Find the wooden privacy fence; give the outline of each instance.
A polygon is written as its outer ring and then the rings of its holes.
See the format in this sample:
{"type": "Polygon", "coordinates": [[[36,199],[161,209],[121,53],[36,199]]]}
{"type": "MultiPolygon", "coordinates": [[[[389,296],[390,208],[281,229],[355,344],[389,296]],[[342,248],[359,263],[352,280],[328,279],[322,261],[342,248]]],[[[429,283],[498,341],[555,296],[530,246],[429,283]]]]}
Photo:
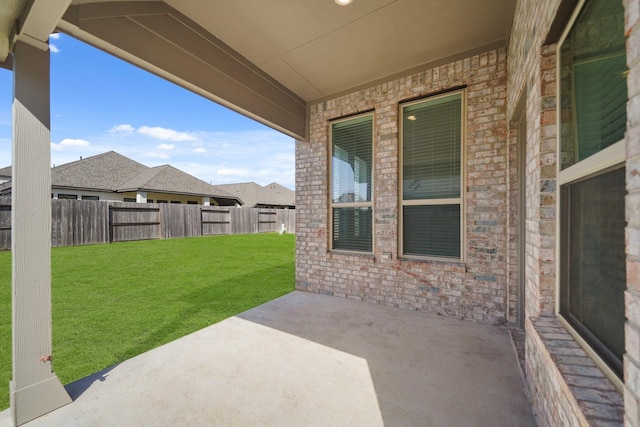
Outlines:
{"type": "MultiPolygon", "coordinates": [[[[283,226],[287,233],[295,233],[295,210],[242,208],[178,204],[143,204],[124,202],[52,199],[52,246],[68,246],[136,240],[156,239],[228,234],[243,234],[281,231],[283,226]]],[[[0,196],[0,249],[9,249],[11,245],[11,198],[0,196]]]]}

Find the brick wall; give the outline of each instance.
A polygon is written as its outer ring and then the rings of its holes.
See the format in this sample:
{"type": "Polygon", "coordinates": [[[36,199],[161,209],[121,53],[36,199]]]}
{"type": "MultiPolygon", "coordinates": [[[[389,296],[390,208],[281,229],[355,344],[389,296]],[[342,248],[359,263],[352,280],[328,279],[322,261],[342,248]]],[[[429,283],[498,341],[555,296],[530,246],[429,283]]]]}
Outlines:
{"type": "Polygon", "coordinates": [[[541,46],[543,46],[546,36],[560,4],[560,0],[518,0],[516,5],[510,38],[508,55],[509,61],[508,88],[509,86],[507,109],[508,117],[513,117],[521,96],[526,93],[527,87],[531,85],[531,81],[539,67],[541,46]]]}
{"type": "Polygon", "coordinates": [[[520,188],[518,169],[520,165],[519,157],[520,144],[518,134],[519,130],[517,127],[510,129],[507,148],[508,154],[507,160],[508,164],[507,201],[508,226],[507,231],[507,271],[508,321],[511,325],[518,323],[519,277],[519,268],[520,262],[519,258],[520,244],[519,228],[520,222],[519,220],[520,188]]]}
{"type": "Polygon", "coordinates": [[[640,0],[625,0],[625,32],[628,36],[627,47],[627,63],[629,68],[628,81],[627,129],[626,138],[627,144],[626,148],[627,160],[626,166],[627,180],[626,213],[627,227],[626,231],[627,279],[626,311],[628,320],[625,331],[626,353],[624,361],[625,379],[625,420],[627,425],[636,427],[640,426],[640,0]]]}
{"type": "MultiPolygon", "coordinates": [[[[510,119],[517,120],[519,107],[524,106],[527,125],[526,136],[526,238],[526,327],[525,374],[534,410],[540,425],[620,425],[623,413],[621,395],[555,317],[555,294],[556,288],[555,265],[555,225],[557,188],[556,181],[556,153],[558,125],[556,121],[556,45],[544,45],[560,2],[556,0],[520,0],[517,5],[509,49],[508,103],[507,109],[510,119]]],[[[625,362],[626,393],[625,400],[627,421],[630,425],[639,426],[638,397],[640,393],[640,373],[637,369],[640,358],[640,331],[631,322],[627,327],[627,356],[625,362]],[[630,346],[635,345],[634,360],[630,359],[630,346]]],[[[629,200],[635,197],[633,188],[640,189],[640,179],[634,188],[628,172],[627,231],[628,279],[631,285],[640,270],[637,263],[640,245],[631,243],[629,229],[638,227],[638,202],[636,197],[635,212],[629,200]]],[[[640,6],[639,0],[633,0],[634,6],[627,5],[627,32],[632,32],[640,6]]],[[[638,143],[630,138],[631,128],[627,133],[628,168],[635,152],[636,166],[639,152],[638,143]]],[[[627,295],[627,315],[637,316],[640,326],[640,314],[633,296],[627,295]]],[[[510,163],[521,154],[517,152],[518,145],[512,140],[510,146],[510,163]]],[[[632,117],[634,106],[633,99],[629,104],[629,125],[635,124],[632,117]]],[[[640,51],[640,44],[637,48],[631,37],[627,50],[640,51]]],[[[633,85],[633,70],[629,77],[630,99],[633,85]]],[[[510,126],[510,136],[517,135],[517,127],[510,126]]],[[[516,268],[512,262],[508,268],[516,268]]],[[[514,288],[509,281],[509,290],[514,288]]],[[[509,280],[513,280],[510,269],[509,280]]],[[[634,61],[628,58],[630,66],[634,61]]]]}
{"type": "Polygon", "coordinates": [[[317,104],[310,106],[310,141],[296,144],[297,171],[296,186],[298,222],[297,226],[296,285],[298,289],[400,307],[435,312],[447,315],[493,323],[505,323],[507,319],[507,179],[506,50],[498,49],[432,68],[317,104]],[[460,86],[466,86],[466,100],[467,104],[465,154],[466,163],[464,221],[466,229],[466,262],[417,261],[398,258],[398,131],[399,102],[460,86]],[[329,189],[328,164],[330,120],[367,110],[374,110],[375,119],[374,140],[374,249],[371,255],[357,255],[329,251],[328,225],[329,215],[329,189]]]}
{"type": "MultiPolygon", "coordinates": [[[[524,103],[526,122],[526,143],[527,149],[525,162],[526,174],[526,260],[525,307],[527,316],[538,316],[542,314],[553,314],[555,299],[555,169],[556,137],[555,112],[555,46],[542,46],[559,5],[559,0],[536,0],[532,1],[518,1],[516,8],[509,49],[508,102],[507,108],[510,118],[515,121],[516,108],[524,103]]],[[[517,149],[516,144],[510,144],[512,148],[517,149]]]]}
{"type": "MultiPolygon", "coordinates": [[[[296,285],[298,289],[495,323],[514,322],[517,316],[518,244],[518,187],[517,172],[519,157],[523,156],[526,170],[525,266],[526,342],[525,378],[540,425],[620,425],[623,415],[621,395],[555,317],[556,269],[556,152],[558,125],[556,121],[556,45],[544,45],[561,0],[518,0],[508,50],[509,72],[505,77],[507,55],[501,49],[429,69],[314,105],[310,109],[310,141],[297,143],[297,174],[298,220],[296,285]],[[462,85],[467,85],[465,217],[467,262],[463,263],[406,260],[398,259],[398,102],[462,85]],[[328,174],[329,120],[372,109],[376,118],[375,139],[374,251],[369,256],[329,252],[328,234],[329,179],[328,174]],[[526,120],[526,135],[518,135],[517,119],[522,111],[526,120]],[[526,139],[526,152],[519,152],[521,138],[526,139]]],[[[627,278],[624,416],[626,425],[640,427],[640,0],[624,0],[627,49],[629,102],[626,141],[627,166],[626,229],[627,278]]]]}
{"type": "Polygon", "coordinates": [[[527,320],[526,325],[527,340],[526,347],[526,369],[536,380],[530,382],[530,397],[540,426],[612,426],[620,425],[624,410],[622,395],[607,379],[595,363],[573,339],[556,318],[551,316],[527,320]]]}

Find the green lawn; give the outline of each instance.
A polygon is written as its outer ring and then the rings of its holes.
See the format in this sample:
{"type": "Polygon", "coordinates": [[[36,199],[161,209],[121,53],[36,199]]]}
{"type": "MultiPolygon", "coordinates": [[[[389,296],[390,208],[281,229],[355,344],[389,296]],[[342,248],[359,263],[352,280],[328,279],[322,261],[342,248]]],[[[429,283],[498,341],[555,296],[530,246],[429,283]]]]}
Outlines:
{"type": "MultiPolygon", "coordinates": [[[[294,287],[294,236],[290,234],[280,235],[275,233],[158,240],[58,248],[52,248],[53,368],[63,384],[71,382],[292,291],[294,287]]],[[[8,407],[8,386],[11,376],[11,252],[0,252],[0,410],[8,407]]]]}

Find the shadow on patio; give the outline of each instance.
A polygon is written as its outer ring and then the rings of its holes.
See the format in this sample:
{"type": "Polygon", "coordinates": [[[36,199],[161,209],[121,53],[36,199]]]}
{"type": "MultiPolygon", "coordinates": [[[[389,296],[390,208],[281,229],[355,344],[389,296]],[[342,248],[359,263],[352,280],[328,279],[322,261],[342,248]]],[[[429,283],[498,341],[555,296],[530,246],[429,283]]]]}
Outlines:
{"type": "MultiPolygon", "coordinates": [[[[275,426],[531,426],[535,424],[525,397],[514,351],[504,328],[313,294],[295,292],[182,338],[67,386],[75,402],[27,424],[31,426],[139,425],[160,426],[186,425],[275,426]]],[[[9,417],[0,413],[0,424],[9,417]]]]}

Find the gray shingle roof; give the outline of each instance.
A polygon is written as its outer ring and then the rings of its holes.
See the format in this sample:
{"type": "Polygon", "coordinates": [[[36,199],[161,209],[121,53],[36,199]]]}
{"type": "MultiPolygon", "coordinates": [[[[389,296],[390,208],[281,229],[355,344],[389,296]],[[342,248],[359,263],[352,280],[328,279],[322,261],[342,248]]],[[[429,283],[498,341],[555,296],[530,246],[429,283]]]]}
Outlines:
{"type": "MultiPolygon", "coordinates": [[[[120,184],[141,173],[148,168],[148,167],[133,160],[114,151],[110,151],[105,153],[53,167],[51,170],[51,175],[52,187],[59,187],[76,188],[107,191],[116,191],[120,184]]],[[[11,177],[11,165],[0,170],[5,172],[11,177]]]]}
{"type": "Polygon", "coordinates": [[[57,166],[51,169],[51,174],[52,186],[116,191],[123,183],[136,176],[144,172],[148,167],[114,151],[109,152],[57,166]]]}
{"type": "Polygon", "coordinates": [[[218,187],[238,197],[243,200],[245,206],[250,207],[254,207],[258,205],[277,206],[295,206],[295,191],[289,189],[275,182],[262,186],[254,182],[247,183],[227,184],[218,185],[218,187]]]}
{"type": "Polygon", "coordinates": [[[168,165],[163,165],[148,169],[121,184],[116,191],[120,192],[133,191],[139,190],[170,193],[187,194],[202,196],[211,196],[227,198],[236,198],[235,196],[217,187],[207,183],[172,166],[168,165]]]}
{"type": "Polygon", "coordinates": [[[10,178],[11,178],[12,171],[11,166],[6,166],[8,167],[0,168],[0,178],[5,178],[3,177],[10,178]]]}
{"type": "MultiPolygon", "coordinates": [[[[56,187],[119,192],[132,191],[151,191],[165,193],[184,194],[213,197],[217,199],[229,199],[243,203],[240,198],[169,165],[165,165],[151,168],[135,161],[114,151],[105,153],[57,166],[51,169],[52,187],[56,187]]],[[[11,176],[11,167],[0,168],[7,176],[11,176]]]]}

